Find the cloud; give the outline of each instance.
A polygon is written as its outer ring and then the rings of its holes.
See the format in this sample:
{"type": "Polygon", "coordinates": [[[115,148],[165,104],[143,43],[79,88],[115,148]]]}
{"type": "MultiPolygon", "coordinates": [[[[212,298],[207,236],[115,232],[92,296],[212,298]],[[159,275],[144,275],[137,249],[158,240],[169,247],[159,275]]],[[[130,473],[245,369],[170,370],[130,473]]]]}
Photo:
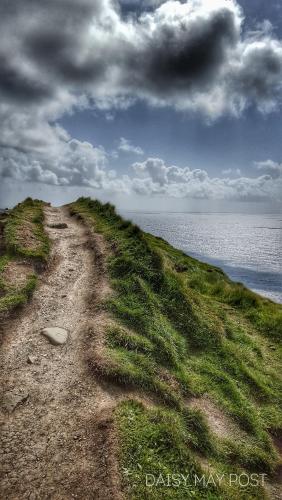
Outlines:
{"type": "Polygon", "coordinates": [[[101,146],[95,147],[87,141],[79,141],[70,137],[62,127],[49,125],[39,120],[30,129],[25,114],[21,117],[17,115],[16,124],[13,119],[11,125],[15,124],[15,133],[10,129],[5,138],[6,142],[5,147],[0,147],[0,176],[25,182],[38,182],[52,185],[69,186],[82,186],[111,191],[127,191],[125,178],[117,179],[114,171],[108,168],[108,154],[101,146]],[[21,134],[17,133],[19,125],[22,124],[21,134]]]}
{"type": "Polygon", "coordinates": [[[144,152],[141,147],[137,146],[135,146],[127,139],[123,137],[121,137],[119,142],[118,149],[119,150],[126,153],[130,153],[138,155],[143,155],[144,153],[144,152]]]}
{"type": "Polygon", "coordinates": [[[262,171],[269,175],[274,179],[282,178],[282,163],[278,163],[273,161],[269,159],[264,161],[254,162],[254,164],[257,169],[262,171]]]}
{"type": "Polygon", "coordinates": [[[241,171],[238,167],[237,169],[227,168],[229,169],[224,169],[221,171],[223,175],[241,176],[241,171]]]}
{"type": "Polygon", "coordinates": [[[133,171],[138,175],[132,179],[131,184],[132,190],[138,194],[149,195],[160,194],[180,198],[213,199],[222,200],[255,201],[282,201],[282,174],[278,183],[271,175],[265,174],[255,178],[245,177],[231,178],[227,176],[222,178],[214,177],[210,177],[206,171],[201,169],[196,169],[192,170],[188,167],[183,168],[175,166],[168,166],[161,158],[149,158],[143,162],[133,164],[133,171]]]}
{"type": "Polygon", "coordinates": [[[60,90],[77,96],[84,94],[95,101],[96,105],[112,107],[129,105],[137,99],[145,99],[152,105],[169,105],[177,108],[200,111],[212,119],[226,112],[237,114],[252,103],[265,111],[270,110],[281,97],[282,45],[280,40],[275,39],[269,22],[259,25],[257,30],[241,35],[244,18],[242,9],[235,0],[190,0],[186,2],[171,0],[153,3],[151,8],[123,17],[119,1],[110,0],[83,0],[79,3],[72,0],[51,0],[48,4],[27,0],[24,7],[20,0],[15,0],[12,5],[6,1],[2,2],[0,22],[3,44],[0,50],[1,73],[0,84],[0,96],[22,105],[60,99],[60,90]]]}
{"type": "MultiPolygon", "coordinates": [[[[268,112],[280,105],[282,87],[282,42],[273,35],[270,23],[264,23],[254,31],[243,34],[244,16],[242,9],[235,0],[147,1],[126,13],[118,0],[51,0],[47,2],[12,0],[2,0],[0,7],[1,46],[0,51],[0,175],[21,180],[34,181],[56,185],[72,185],[93,186],[103,189],[163,192],[171,196],[220,197],[252,196],[257,197],[267,196],[273,182],[274,168],[264,169],[264,174],[255,179],[213,179],[204,171],[165,165],[162,160],[151,159],[133,166],[138,177],[118,177],[108,169],[109,155],[102,148],[71,137],[58,123],[60,117],[83,108],[98,107],[111,119],[116,108],[127,109],[139,100],[145,101],[151,106],[170,106],[183,111],[201,112],[211,120],[228,113],[238,116],[249,106],[254,105],[263,112],[268,112]]],[[[122,137],[119,150],[142,155],[142,150],[122,137]]]]}
{"type": "Polygon", "coordinates": [[[164,163],[162,159],[158,158],[148,158],[147,160],[141,163],[134,163],[133,168],[137,174],[147,174],[151,181],[157,183],[161,186],[168,182],[167,175],[167,168],[164,163]]]}

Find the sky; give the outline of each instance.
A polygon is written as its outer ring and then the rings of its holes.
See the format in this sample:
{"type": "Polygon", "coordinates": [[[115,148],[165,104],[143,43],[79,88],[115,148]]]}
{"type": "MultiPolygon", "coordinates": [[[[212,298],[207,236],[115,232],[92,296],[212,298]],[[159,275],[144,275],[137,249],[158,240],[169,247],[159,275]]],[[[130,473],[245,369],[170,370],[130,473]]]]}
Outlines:
{"type": "Polygon", "coordinates": [[[39,197],[58,205],[84,195],[111,201],[121,208],[138,210],[268,211],[280,212],[282,205],[281,105],[282,91],[282,3],[278,0],[167,0],[51,0],[39,3],[35,0],[1,0],[0,9],[0,207],[11,206],[27,196],[39,197]]]}

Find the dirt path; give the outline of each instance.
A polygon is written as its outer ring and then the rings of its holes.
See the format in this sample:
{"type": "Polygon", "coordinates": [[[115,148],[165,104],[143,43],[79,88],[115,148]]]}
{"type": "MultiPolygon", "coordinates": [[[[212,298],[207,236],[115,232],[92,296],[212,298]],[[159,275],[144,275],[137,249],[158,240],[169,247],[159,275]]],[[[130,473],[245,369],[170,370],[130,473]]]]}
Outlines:
{"type": "Polygon", "coordinates": [[[114,500],[120,498],[109,446],[109,438],[105,434],[107,408],[114,404],[114,395],[105,391],[96,383],[85,362],[85,354],[88,348],[89,324],[95,333],[95,326],[101,330],[103,319],[93,308],[88,307],[89,292],[97,300],[108,291],[104,280],[96,273],[93,252],[89,247],[86,229],[76,219],[69,216],[65,208],[51,208],[46,208],[46,220],[48,224],[63,222],[69,226],[65,229],[48,228],[48,233],[53,242],[52,253],[52,264],[47,272],[42,275],[40,284],[31,302],[19,315],[7,324],[1,349],[2,397],[0,454],[1,488],[0,498],[11,499],[98,499],[110,498],[114,500]],[[49,326],[63,327],[70,333],[67,343],[62,346],[53,346],[40,333],[42,329],[49,326]],[[20,394],[21,402],[12,411],[7,408],[7,402],[15,393],[20,394]],[[28,364],[28,356],[35,356],[36,360],[28,364]]]}

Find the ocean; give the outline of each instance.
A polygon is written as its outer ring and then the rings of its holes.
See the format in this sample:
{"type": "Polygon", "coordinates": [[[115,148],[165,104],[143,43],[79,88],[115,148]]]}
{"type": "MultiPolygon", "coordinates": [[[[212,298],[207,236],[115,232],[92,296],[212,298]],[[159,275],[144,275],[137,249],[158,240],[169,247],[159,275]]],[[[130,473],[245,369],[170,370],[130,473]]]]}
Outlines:
{"type": "Polygon", "coordinates": [[[232,280],[243,283],[248,287],[261,295],[269,298],[276,302],[282,303],[282,214],[262,214],[208,213],[182,213],[122,211],[122,215],[138,224],[143,230],[163,238],[175,247],[198,259],[222,268],[232,280]]]}

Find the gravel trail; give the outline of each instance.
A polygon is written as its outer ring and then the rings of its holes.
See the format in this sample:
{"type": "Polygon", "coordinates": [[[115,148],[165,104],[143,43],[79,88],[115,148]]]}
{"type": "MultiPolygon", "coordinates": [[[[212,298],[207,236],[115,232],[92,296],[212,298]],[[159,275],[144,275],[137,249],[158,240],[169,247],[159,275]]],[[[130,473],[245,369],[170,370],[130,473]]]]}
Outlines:
{"type": "Polygon", "coordinates": [[[88,230],[75,218],[70,216],[66,208],[47,207],[45,211],[46,229],[52,241],[52,253],[49,268],[40,276],[40,282],[31,302],[4,326],[4,332],[0,355],[1,381],[1,407],[0,418],[1,428],[0,449],[1,499],[102,499],[106,498],[119,499],[118,480],[111,462],[112,458],[108,448],[110,437],[105,435],[107,428],[107,410],[114,405],[114,395],[96,382],[85,361],[85,354],[88,350],[89,332],[95,332],[95,322],[100,330],[103,320],[93,307],[88,306],[90,295],[98,300],[108,291],[105,280],[95,277],[95,248],[90,248],[88,230]],[[57,327],[67,330],[68,338],[64,345],[54,346],[41,334],[42,328],[57,327]],[[59,223],[68,225],[59,229],[53,226],[59,223]]]}

